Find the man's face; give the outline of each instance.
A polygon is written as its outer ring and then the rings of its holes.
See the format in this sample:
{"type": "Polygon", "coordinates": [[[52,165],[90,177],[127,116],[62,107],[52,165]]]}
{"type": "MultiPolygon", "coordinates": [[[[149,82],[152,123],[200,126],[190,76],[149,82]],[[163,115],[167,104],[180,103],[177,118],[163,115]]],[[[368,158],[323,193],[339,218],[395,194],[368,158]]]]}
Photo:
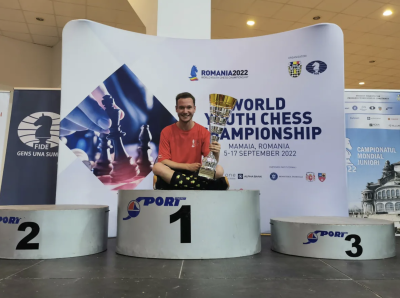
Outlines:
{"type": "Polygon", "coordinates": [[[182,98],[180,99],[179,99],[176,107],[176,111],[178,115],[180,121],[185,123],[190,122],[196,110],[196,108],[194,105],[192,98],[182,98]]]}

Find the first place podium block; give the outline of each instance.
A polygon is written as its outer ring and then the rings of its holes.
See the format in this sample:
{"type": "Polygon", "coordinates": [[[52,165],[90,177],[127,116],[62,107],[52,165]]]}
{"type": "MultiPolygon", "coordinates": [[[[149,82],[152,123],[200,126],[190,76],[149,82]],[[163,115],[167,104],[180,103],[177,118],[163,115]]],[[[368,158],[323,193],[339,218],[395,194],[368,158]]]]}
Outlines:
{"type": "Polygon", "coordinates": [[[179,259],[205,259],[238,257],[252,255],[260,252],[261,248],[260,227],[260,210],[259,191],[218,191],[152,190],[119,190],[117,238],[117,253],[130,256],[150,258],[179,259]]]}
{"type": "Polygon", "coordinates": [[[88,255],[98,253],[106,250],[107,240],[109,207],[100,205],[20,205],[16,206],[0,206],[0,258],[9,259],[48,259],[74,257],[88,255]]]}

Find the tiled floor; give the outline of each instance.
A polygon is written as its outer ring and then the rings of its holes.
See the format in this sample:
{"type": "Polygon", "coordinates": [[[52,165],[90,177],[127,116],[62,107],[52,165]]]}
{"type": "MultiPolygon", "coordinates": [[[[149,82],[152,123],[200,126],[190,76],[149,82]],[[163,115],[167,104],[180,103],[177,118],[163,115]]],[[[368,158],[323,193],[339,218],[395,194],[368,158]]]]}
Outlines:
{"type": "MultiPolygon", "coordinates": [[[[0,260],[0,297],[9,298],[22,298],[107,297],[141,297],[145,298],[150,297],[180,297],[185,298],[200,297],[204,298],[223,297],[243,297],[247,298],[258,297],[284,298],[288,297],[357,298],[365,297],[400,298],[400,256],[382,261],[346,261],[324,260],[294,257],[275,253],[270,250],[270,237],[262,236],[262,252],[255,256],[240,258],[212,260],[163,260],[132,258],[115,254],[115,239],[109,239],[108,251],[100,254],[84,257],[41,261],[35,260],[18,261],[8,260],[0,260]]],[[[397,237],[397,253],[400,253],[400,237],[397,237]]]]}

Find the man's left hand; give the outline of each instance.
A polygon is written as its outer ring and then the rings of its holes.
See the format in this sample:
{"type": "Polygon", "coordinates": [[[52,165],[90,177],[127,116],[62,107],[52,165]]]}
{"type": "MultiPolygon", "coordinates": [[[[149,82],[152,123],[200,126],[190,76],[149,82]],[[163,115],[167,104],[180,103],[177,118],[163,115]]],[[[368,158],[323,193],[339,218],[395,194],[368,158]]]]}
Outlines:
{"type": "Polygon", "coordinates": [[[209,147],[210,151],[212,151],[214,153],[220,153],[221,147],[221,145],[217,142],[212,142],[209,147]]]}

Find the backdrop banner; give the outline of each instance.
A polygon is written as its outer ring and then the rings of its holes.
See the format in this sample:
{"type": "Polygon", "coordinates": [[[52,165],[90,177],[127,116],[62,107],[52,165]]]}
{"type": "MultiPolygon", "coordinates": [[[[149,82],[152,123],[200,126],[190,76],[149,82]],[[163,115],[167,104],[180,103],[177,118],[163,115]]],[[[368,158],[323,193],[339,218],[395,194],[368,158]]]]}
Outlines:
{"type": "MultiPolygon", "coordinates": [[[[57,204],[74,203],[106,204],[110,206],[110,236],[116,235],[117,193],[118,189],[152,189],[151,163],[157,158],[160,133],[165,126],[176,122],[175,98],[178,93],[187,91],[195,96],[197,110],[193,120],[208,128],[210,94],[223,94],[235,97],[238,101],[220,141],[222,147],[220,161],[230,182],[231,189],[258,189],[261,195],[261,230],[267,233],[270,229],[269,218],[278,216],[307,215],[347,216],[345,165],[343,100],[344,77],[343,33],[337,25],[323,24],[273,35],[242,39],[224,40],[195,40],[158,37],[128,32],[85,20],[69,22],[64,29],[63,40],[61,123],[57,194],[57,204]]],[[[197,140],[193,140],[193,146],[197,146],[197,140]]]]}
{"type": "Polygon", "coordinates": [[[394,221],[397,228],[397,234],[400,234],[400,190],[400,90],[345,90],[346,131],[346,158],[348,189],[349,211],[350,215],[356,217],[367,217],[385,219],[394,221]]]}
{"type": "Polygon", "coordinates": [[[54,204],[55,202],[57,171],[57,161],[58,153],[60,113],[60,90],[15,90],[14,93],[5,160],[0,198],[0,205],[19,205],[54,204]]]}
{"type": "Polygon", "coordinates": [[[4,153],[5,139],[6,129],[7,125],[8,113],[10,98],[10,92],[6,91],[0,91],[0,172],[3,167],[3,159],[4,153]]]}

